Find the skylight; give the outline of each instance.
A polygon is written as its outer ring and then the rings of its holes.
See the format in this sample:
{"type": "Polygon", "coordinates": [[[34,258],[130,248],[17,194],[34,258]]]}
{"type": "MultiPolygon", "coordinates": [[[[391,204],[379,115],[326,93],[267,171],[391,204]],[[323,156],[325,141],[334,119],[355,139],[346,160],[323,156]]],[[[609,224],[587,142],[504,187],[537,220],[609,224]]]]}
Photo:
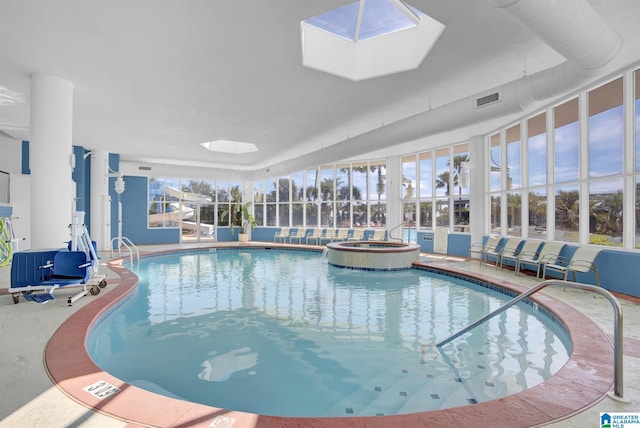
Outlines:
{"type": "Polygon", "coordinates": [[[420,11],[399,0],[361,0],[300,22],[304,66],[316,69],[353,80],[360,80],[417,68],[437,40],[444,29],[444,25],[420,11]]]}
{"type": "Polygon", "coordinates": [[[349,40],[356,41],[369,39],[400,30],[416,27],[418,19],[425,14],[403,3],[401,6],[391,0],[367,0],[362,2],[355,2],[308,19],[304,22],[349,40]],[[355,33],[358,26],[358,15],[362,4],[362,15],[358,34],[355,33]],[[402,11],[399,7],[403,8],[414,15],[413,19],[406,11],[402,11]]]}
{"type": "Polygon", "coordinates": [[[236,154],[244,154],[258,151],[258,148],[252,143],[248,143],[240,142],[229,140],[214,140],[216,141],[205,142],[200,144],[205,148],[213,152],[218,152],[236,154]]]}

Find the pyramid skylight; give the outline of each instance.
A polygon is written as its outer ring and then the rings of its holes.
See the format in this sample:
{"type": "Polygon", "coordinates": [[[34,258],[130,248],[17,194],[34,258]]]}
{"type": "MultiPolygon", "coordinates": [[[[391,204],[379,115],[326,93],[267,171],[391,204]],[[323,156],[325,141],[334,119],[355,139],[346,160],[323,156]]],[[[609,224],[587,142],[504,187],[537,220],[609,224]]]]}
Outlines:
{"type": "Polygon", "coordinates": [[[361,0],[305,20],[301,22],[301,31],[303,62],[304,66],[357,81],[418,68],[446,26],[431,17],[399,0],[361,0]]]}

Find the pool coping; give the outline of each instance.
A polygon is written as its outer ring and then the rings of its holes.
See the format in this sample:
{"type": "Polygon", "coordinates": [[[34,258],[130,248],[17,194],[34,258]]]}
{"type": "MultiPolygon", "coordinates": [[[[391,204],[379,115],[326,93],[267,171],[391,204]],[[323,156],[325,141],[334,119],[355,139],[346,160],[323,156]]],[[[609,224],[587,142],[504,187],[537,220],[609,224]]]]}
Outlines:
{"type": "MultiPolygon", "coordinates": [[[[338,427],[360,427],[364,428],[438,426],[473,427],[499,425],[514,427],[527,427],[550,423],[569,417],[601,401],[613,386],[613,350],[611,339],[594,322],[574,308],[545,294],[536,294],[531,299],[542,305],[567,326],[574,350],[567,363],[553,376],[545,382],[516,394],[478,404],[404,415],[318,418],[266,416],[218,408],[162,396],[128,384],[102,370],[92,360],[85,349],[85,342],[92,327],[113,306],[135,290],[138,282],[137,276],[121,265],[126,258],[110,260],[108,266],[119,278],[119,283],[110,281],[110,291],[77,311],[57,329],[47,344],[44,353],[45,368],[52,382],[66,395],[75,401],[96,411],[124,421],[144,426],[171,427],[188,427],[281,428],[305,426],[311,428],[338,427]],[[84,389],[100,381],[116,387],[120,391],[101,399],[84,389]]],[[[507,281],[460,269],[428,263],[415,263],[415,265],[459,274],[489,283],[520,294],[529,289],[507,281]]],[[[149,251],[142,256],[149,256],[185,250],[149,251]]]]}

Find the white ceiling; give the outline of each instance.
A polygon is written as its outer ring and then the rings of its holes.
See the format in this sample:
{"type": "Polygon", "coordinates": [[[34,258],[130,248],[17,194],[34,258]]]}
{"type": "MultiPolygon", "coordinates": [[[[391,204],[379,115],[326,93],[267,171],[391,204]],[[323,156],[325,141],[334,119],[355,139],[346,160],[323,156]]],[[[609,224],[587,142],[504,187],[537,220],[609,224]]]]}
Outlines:
{"type": "MultiPolygon", "coordinates": [[[[0,0],[0,86],[29,94],[31,73],[40,72],[62,77],[74,84],[73,144],[120,154],[122,160],[252,171],[280,165],[304,155],[313,163],[312,153],[336,144],[347,147],[352,137],[522,77],[524,72],[530,75],[562,63],[566,59],[488,0],[408,0],[411,4],[447,26],[442,35],[419,69],[357,83],[301,66],[300,21],[350,2],[346,0],[188,0],[0,0]],[[252,143],[259,147],[259,152],[239,155],[207,152],[199,143],[220,139],[252,143]]],[[[622,38],[628,54],[632,46],[636,53],[619,58],[618,68],[640,60],[640,0],[589,0],[590,4],[622,38]]],[[[29,105],[0,106],[0,130],[18,139],[29,139],[29,105]]],[[[439,138],[444,144],[490,130],[496,124],[487,121],[439,138]]],[[[397,153],[396,144],[407,142],[390,140],[384,147],[372,147],[379,153],[397,153]]],[[[340,161],[340,150],[334,150],[332,156],[340,161]]]]}

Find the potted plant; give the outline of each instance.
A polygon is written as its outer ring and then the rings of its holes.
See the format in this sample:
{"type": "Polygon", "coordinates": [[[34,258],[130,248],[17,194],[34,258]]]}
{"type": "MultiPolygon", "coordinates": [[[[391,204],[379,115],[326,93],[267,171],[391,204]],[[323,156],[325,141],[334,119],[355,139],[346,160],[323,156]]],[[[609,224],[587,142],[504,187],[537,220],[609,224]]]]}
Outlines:
{"type": "Polygon", "coordinates": [[[249,211],[252,202],[248,202],[244,204],[233,204],[230,210],[223,212],[222,216],[223,220],[226,216],[230,216],[229,223],[230,233],[235,235],[235,228],[238,227],[239,229],[238,239],[240,242],[244,242],[248,241],[249,236],[248,234],[249,230],[253,230],[257,224],[254,216],[249,211]]]}

